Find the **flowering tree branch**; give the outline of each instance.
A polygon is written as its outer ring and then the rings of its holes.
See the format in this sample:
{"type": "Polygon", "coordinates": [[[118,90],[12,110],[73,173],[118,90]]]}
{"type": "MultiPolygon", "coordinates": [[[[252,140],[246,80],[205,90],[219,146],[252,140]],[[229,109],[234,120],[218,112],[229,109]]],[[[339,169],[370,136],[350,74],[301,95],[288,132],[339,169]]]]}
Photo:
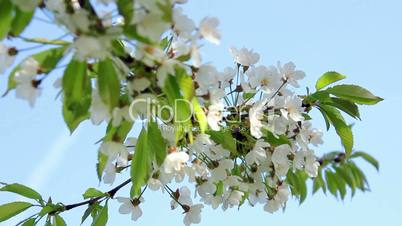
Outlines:
{"type": "Polygon", "coordinates": [[[185,226],[200,223],[204,205],[225,210],[247,204],[253,207],[261,204],[266,212],[273,213],[284,207],[291,196],[296,197],[301,204],[307,197],[308,181],[312,180],[313,194],[320,189],[344,200],[349,189],[353,196],[357,190],[368,191],[367,178],[354,161],[357,157],[366,160],[378,170],[380,164],[370,154],[355,150],[352,129],[344,115],[348,115],[353,119],[360,119],[359,105],[376,105],[381,99],[363,87],[346,84],[335,84],[347,77],[337,72],[326,72],[317,79],[314,92],[299,93],[299,81],[307,75],[291,62],[273,65],[259,65],[259,53],[247,48],[229,48],[235,65],[219,70],[211,64],[203,63],[200,47],[206,43],[219,44],[221,37],[218,18],[206,17],[197,24],[185,14],[180,5],[187,0],[99,0],[95,2],[87,0],[48,0],[44,1],[0,0],[0,64],[0,74],[9,74],[7,89],[4,96],[14,91],[17,98],[26,100],[33,108],[45,85],[42,80],[57,76],[53,71],[63,69],[63,75],[55,79],[54,86],[62,100],[64,121],[72,133],[86,119],[96,125],[107,123],[105,134],[100,140],[96,171],[99,180],[111,185],[117,176],[129,172],[130,178],[106,193],[90,187],[83,195],[85,201],[67,205],[44,199],[37,191],[20,184],[2,184],[0,191],[16,193],[33,201],[31,202],[11,202],[0,206],[0,223],[29,209],[40,208],[38,212],[17,225],[36,225],[44,218],[47,225],[67,225],[61,215],[66,211],[82,206],[88,206],[83,215],[83,222],[91,215],[94,226],[104,226],[108,222],[108,201],[117,200],[121,205],[119,213],[130,214],[134,222],[142,216],[141,204],[144,200],[146,190],[165,192],[172,198],[170,209],[183,208],[185,226]],[[314,152],[323,144],[323,131],[314,127],[311,112],[314,108],[321,113],[328,129],[334,127],[343,149],[339,152],[329,152],[319,159],[314,152]],[[62,33],[59,38],[29,37],[23,33],[40,12],[47,17],[37,22],[55,25],[62,33]],[[132,186],[127,197],[115,197],[116,192],[128,185],[132,186]],[[193,190],[184,185],[173,191],[169,184],[179,184],[185,180],[194,186],[193,190]],[[21,54],[27,57],[14,66],[15,57],[21,54]],[[15,38],[26,43],[28,47],[15,46],[15,38]],[[140,132],[137,137],[129,137],[133,132],[140,132]],[[141,126],[140,131],[134,131],[136,124],[141,126]],[[192,193],[197,194],[200,199],[194,199],[192,193]]]}

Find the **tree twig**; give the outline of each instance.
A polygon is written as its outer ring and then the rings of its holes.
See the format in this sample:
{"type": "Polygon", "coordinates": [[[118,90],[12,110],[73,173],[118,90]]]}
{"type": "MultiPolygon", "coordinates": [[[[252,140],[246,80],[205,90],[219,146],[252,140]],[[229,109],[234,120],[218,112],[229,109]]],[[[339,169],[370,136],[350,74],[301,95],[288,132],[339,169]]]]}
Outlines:
{"type": "MultiPolygon", "coordinates": [[[[99,197],[93,198],[83,202],[72,204],[66,205],[64,211],[67,211],[72,209],[75,208],[85,205],[92,204],[98,201],[103,198],[105,197],[103,196],[99,197]]],[[[121,184],[107,192],[105,194],[110,197],[113,198],[116,193],[122,188],[131,182],[131,178],[129,179],[128,179],[121,184]]]]}

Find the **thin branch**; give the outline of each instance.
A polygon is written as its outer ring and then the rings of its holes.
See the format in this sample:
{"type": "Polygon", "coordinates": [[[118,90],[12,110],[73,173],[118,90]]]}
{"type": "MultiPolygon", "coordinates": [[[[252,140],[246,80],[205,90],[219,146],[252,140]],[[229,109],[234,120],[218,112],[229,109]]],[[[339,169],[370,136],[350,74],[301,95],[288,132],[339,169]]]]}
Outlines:
{"type": "MultiPolygon", "coordinates": [[[[75,208],[85,205],[92,204],[104,198],[104,196],[99,197],[93,198],[83,202],[72,204],[66,205],[64,211],[67,211],[72,209],[75,208]]],[[[129,179],[128,179],[121,184],[107,192],[106,193],[109,197],[113,198],[116,193],[122,188],[127,185],[131,182],[131,178],[129,179]]]]}

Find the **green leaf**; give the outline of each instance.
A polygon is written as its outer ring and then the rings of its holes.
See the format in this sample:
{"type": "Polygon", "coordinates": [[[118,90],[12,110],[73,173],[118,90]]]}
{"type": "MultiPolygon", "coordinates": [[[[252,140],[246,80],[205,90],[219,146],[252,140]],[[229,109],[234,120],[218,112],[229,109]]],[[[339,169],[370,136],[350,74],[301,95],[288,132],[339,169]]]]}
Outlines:
{"type": "Polygon", "coordinates": [[[99,61],[98,77],[98,81],[99,93],[102,100],[105,104],[109,106],[111,111],[119,104],[120,88],[120,82],[118,76],[117,71],[112,60],[111,59],[107,59],[100,62],[99,61]]]}
{"type": "Polygon", "coordinates": [[[10,32],[13,36],[17,36],[20,35],[29,24],[31,21],[34,14],[34,10],[29,12],[26,12],[19,9],[19,7],[16,7],[15,10],[15,15],[12,22],[11,26],[11,30],[10,32]]]}
{"type": "Polygon", "coordinates": [[[299,204],[302,204],[305,200],[307,196],[307,188],[306,181],[307,177],[305,173],[300,171],[296,172],[298,173],[294,173],[291,171],[289,171],[287,175],[287,181],[290,186],[291,186],[291,190],[293,195],[298,197],[299,199],[299,204]]]}
{"type": "Polygon", "coordinates": [[[66,223],[62,217],[58,215],[55,215],[54,218],[54,222],[53,226],[66,226],[66,223]]]}
{"type": "Polygon", "coordinates": [[[34,226],[35,224],[35,218],[31,218],[29,219],[22,224],[21,226],[34,226]]]}
{"type": "Polygon", "coordinates": [[[189,122],[192,115],[191,114],[190,103],[185,99],[183,97],[180,92],[180,88],[177,82],[176,78],[171,75],[167,76],[163,90],[163,91],[166,95],[170,105],[174,107],[174,111],[175,123],[187,123],[189,122]]]}
{"type": "Polygon", "coordinates": [[[379,170],[379,162],[372,156],[367,153],[363,152],[361,152],[357,151],[359,152],[354,152],[351,156],[351,158],[355,158],[360,157],[367,161],[368,162],[374,167],[375,167],[378,172],[379,170]]]}
{"type": "Polygon", "coordinates": [[[34,190],[33,189],[21,184],[15,183],[13,184],[9,184],[1,188],[0,191],[5,191],[15,193],[25,197],[28,198],[40,201],[42,198],[40,194],[34,190]]]}
{"type": "Polygon", "coordinates": [[[327,132],[330,128],[330,121],[325,111],[323,110],[319,107],[317,109],[320,111],[324,119],[326,126],[327,132]]]}
{"type": "Polygon", "coordinates": [[[199,102],[197,98],[195,96],[192,101],[192,105],[193,107],[196,120],[198,123],[200,128],[200,132],[203,133],[205,133],[206,130],[208,125],[207,119],[206,115],[199,102]]]}
{"type": "Polygon", "coordinates": [[[365,191],[369,189],[368,183],[366,177],[362,171],[352,162],[350,162],[345,166],[347,167],[351,170],[355,179],[356,185],[361,191],[365,191]]]}
{"type": "Polygon", "coordinates": [[[344,146],[347,157],[352,153],[353,145],[354,144],[353,135],[351,128],[347,125],[343,117],[340,112],[336,109],[330,106],[320,105],[320,109],[323,111],[330,121],[333,126],[334,126],[337,133],[340,138],[343,145],[344,146]]]}
{"type": "Polygon", "coordinates": [[[103,141],[114,141],[123,143],[125,141],[128,134],[129,133],[133,126],[133,122],[131,121],[123,120],[120,124],[119,126],[115,127],[113,126],[112,122],[109,123],[107,129],[105,137],[104,136],[103,141]]]}
{"type": "Polygon", "coordinates": [[[108,157],[108,156],[99,151],[98,154],[98,161],[96,165],[96,169],[99,182],[100,181],[102,180],[102,175],[107,163],[108,157]]]}
{"type": "Polygon", "coordinates": [[[163,163],[167,154],[167,147],[166,143],[158,126],[156,122],[149,122],[148,127],[148,132],[147,137],[148,135],[148,144],[150,148],[150,149],[154,154],[156,161],[159,166],[163,163]]]}
{"type": "Polygon", "coordinates": [[[328,189],[332,195],[335,195],[333,196],[338,197],[337,190],[337,184],[336,184],[333,172],[332,172],[328,170],[327,169],[325,177],[326,179],[328,189]]]}
{"type": "Polygon", "coordinates": [[[318,173],[317,177],[315,179],[314,177],[313,190],[313,194],[314,194],[321,188],[322,188],[324,193],[326,193],[326,185],[324,180],[323,179],[321,169],[318,173]]]}
{"type": "Polygon", "coordinates": [[[300,196],[299,200],[299,204],[301,204],[306,200],[307,196],[307,188],[306,181],[307,177],[304,173],[304,172],[299,171],[296,175],[297,176],[297,180],[299,191],[300,196]]]}
{"type": "Polygon", "coordinates": [[[11,24],[13,16],[13,6],[9,0],[1,0],[0,3],[0,40],[4,39],[7,35],[11,26],[11,24]]]}
{"type": "Polygon", "coordinates": [[[335,182],[337,189],[339,192],[341,198],[343,201],[346,195],[346,184],[342,177],[337,174],[337,172],[336,171],[333,175],[333,178],[335,182]]]}
{"type": "Polygon", "coordinates": [[[183,95],[183,96],[186,100],[191,101],[195,95],[194,85],[193,83],[193,79],[188,75],[184,69],[180,67],[176,67],[175,73],[176,72],[175,76],[176,78],[181,91],[182,91],[183,95]]]}
{"type": "Polygon", "coordinates": [[[83,198],[86,199],[98,197],[102,197],[105,196],[105,193],[94,188],[91,188],[87,189],[83,195],[83,198]]]}
{"type": "Polygon", "coordinates": [[[359,110],[357,105],[350,101],[344,99],[332,97],[329,99],[332,101],[323,102],[327,105],[333,106],[334,107],[346,113],[352,117],[356,119],[357,119],[361,120],[359,110]]]}
{"type": "Polygon", "coordinates": [[[99,214],[95,217],[93,222],[92,225],[93,226],[106,226],[108,219],[108,202],[106,201],[105,205],[101,210],[99,214]]]}
{"type": "Polygon", "coordinates": [[[138,138],[138,139],[131,166],[131,177],[132,181],[131,198],[139,195],[141,191],[141,187],[146,184],[149,178],[151,169],[151,160],[150,156],[151,152],[148,145],[147,137],[147,131],[143,128],[138,138]]]}
{"type": "Polygon", "coordinates": [[[56,210],[56,206],[54,204],[50,204],[50,203],[48,204],[42,208],[40,212],[37,214],[41,217],[42,217],[50,213],[55,211],[56,210]]]}
{"type": "Polygon", "coordinates": [[[329,85],[346,78],[347,77],[339,73],[332,71],[324,73],[317,81],[316,84],[316,89],[319,90],[320,90],[328,86],[329,85]]]}
{"type": "Polygon", "coordinates": [[[206,133],[209,134],[212,140],[216,143],[222,145],[222,147],[230,151],[232,154],[237,155],[237,153],[236,142],[231,133],[229,130],[224,130],[216,131],[210,130],[206,133]]]}
{"type": "Polygon", "coordinates": [[[292,145],[289,139],[286,135],[282,134],[283,135],[276,136],[271,132],[267,130],[266,131],[266,135],[264,139],[270,144],[274,146],[279,146],[285,144],[292,145]]]}
{"type": "Polygon", "coordinates": [[[0,222],[6,221],[7,220],[16,215],[26,210],[32,206],[32,204],[31,203],[23,202],[14,202],[6,204],[0,206],[0,222]]]}
{"type": "Polygon", "coordinates": [[[352,197],[354,196],[356,189],[356,184],[352,172],[345,167],[335,167],[336,172],[338,176],[340,176],[346,183],[350,188],[352,192],[352,197]]]}
{"type": "Polygon", "coordinates": [[[329,93],[336,96],[353,102],[359,104],[373,105],[383,100],[383,99],[374,95],[369,91],[359,86],[353,85],[338,85],[333,87],[326,90],[329,93]]]}
{"type": "Polygon", "coordinates": [[[91,85],[89,77],[87,75],[87,63],[73,59],[69,64],[66,69],[62,81],[63,91],[64,93],[63,98],[63,113],[64,119],[69,128],[71,133],[75,130],[80,123],[85,120],[89,117],[89,109],[91,102],[91,85]]]}
{"type": "MultiPolygon", "coordinates": [[[[53,70],[64,55],[64,53],[66,49],[66,47],[61,47],[48,49],[30,56],[26,57],[23,61],[31,57],[36,60],[39,64],[40,66],[41,72],[45,74],[49,73],[53,70]]],[[[6,92],[3,96],[7,94],[8,92],[16,87],[16,83],[14,79],[16,73],[21,69],[21,65],[17,65],[13,70],[10,75],[8,79],[8,87],[6,92]]]]}
{"type": "Polygon", "coordinates": [[[81,225],[85,222],[88,217],[90,216],[94,209],[97,205],[95,202],[94,204],[92,204],[88,205],[88,207],[85,211],[81,219],[81,225]]]}

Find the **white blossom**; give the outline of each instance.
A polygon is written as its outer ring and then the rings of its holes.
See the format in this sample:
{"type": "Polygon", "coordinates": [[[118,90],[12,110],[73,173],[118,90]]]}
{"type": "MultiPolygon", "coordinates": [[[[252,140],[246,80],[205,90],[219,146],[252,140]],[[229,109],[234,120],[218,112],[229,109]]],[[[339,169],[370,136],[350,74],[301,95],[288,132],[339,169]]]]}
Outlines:
{"type": "Polygon", "coordinates": [[[270,213],[273,213],[277,211],[286,203],[288,199],[290,194],[288,186],[285,184],[281,184],[283,185],[279,186],[276,194],[273,199],[268,200],[268,203],[264,206],[264,210],[270,213]]]}
{"type": "Polygon", "coordinates": [[[232,160],[228,159],[224,159],[220,161],[219,160],[218,166],[214,169],[211,172],[211,180],[212,182],[216,182],[221,181],[226,179],[228,175],[228,171],[232,170],[234,167],[234,163],[232,160]]]}
{"type": "Polygon", "coordinates": [[[121,123],[123,119],[127,121],[131,121],[131,118],[129,114],[129,106],[125,106],[121,108],[117,107],[115,107],[112,112],[112,125],[115,127],[119,126],[121,123]]]}
{"type": "Polygon", "coordinates": [[[207,118],[208,124],[212,130],[217,131],[221,130],[220,129],[219,122],[221,121],[223,117],[222,112],[224,109],[224,107],[222,103],[216,103],[209,106],[208,111],[207,118]]]}
{"type": "Polygon", "coordinates": [[[205,181],[207,182],[204,182],[200,185],[198,185],[196,190],[199,195],[203,198],[209,197],[207,196],[209,195],[213,195],[216,191],[216,186],[212,183],[209,181],[205,181]]]}
{"type": "Polygon", "coordinates": [[[320,129],[312,128],[312,126],[311,122],[307,121],[304,121],[302,125],[302,129],[301,129],[298,137],[297,137],[300,144],[301,145],[305,147],[306,147],[307,144],[312,144],[315,146],[317,146],[323,144],[323,140],[322,139],[323,133],[320,129]]]}
{"type": "Polygon", "coordinates": [[[239,50],[234,47],[230,48],[230,50],[235,62],[241,65],[246,66],[250,66],[255,64],[259,61],[260,57],[261,56],[257,53],[254,53],[253,50],[245,49],[247,48],[242,48],[239,50]]]}
{"type": "Polygon", "coordinates": [[[105,37],[98,37],[98,38],[87,36],[81,35],[83,36],[80,36],[74,41],[73,46],[76,49],[78,58],[81,60],[84,60],[88,58],[97,58],[102,59],[108,56],[109,54],[108,47],[109,49],[110,44],[109,39],[105,37]]]}
{"type": "Polygon", "coordinates": [[[295,70],[296,67],[294,63],[293,62],[289,62],[284,65],[283,64],[283,68],[278,62],[278,67],[280,72],[285,80],[291,85],[296,88],[299,87],[298,80],[302,79],[305,77],[305,73],[304,72],[299,70],[295,70]]]}
{"type": "Polygon", "coordinates": [[[183,9],[181,8],[175,8],[174,7],[173,12],[174,30],[182,37],[186,38],[190,38],[191,37],[191,33],[193,32],[195,28],[195,24],[193,20],[183,13],[183,9]]]}
{"type": "Polygon", "coordinates": [[[247,76],[248,74],[250,84],[252,88],[260,87],[260,89],[266,93],[272,93],[276,91],[280,86],[280,80],[281,78],[275,67],[271,66],[272,67],[258,66],[247,71],[247,76]]]}
{"type": "Polygon", "coordinates": [[[90,109],[89,108],[90,116],[91,120],[93,124],[98,125],[102,122],[105,121],[110,121],[108,120],[112,117],[111,116],[109,108],[102,100],[97,89],[93,89],[92,92],[92,99],[90,109]]]}
{"type": "Polygon", "coordinates": [[[142,215],[142,211],[140,207],[139,208],[139,204],[144,202],[144,200],[142,197],[139,199],[131,200],[130,198],[118,197],[117,198],[118,202],[122,203],[119,209],[119,213],[124,214],[131,214],[131,218],[133,221],[137,221],[142,215]]]}
{"type": "Polygon", "coordinates": [[[108,156],[108,159],[112,161],[117,159],[120,158],[120,161],[124,164],[122,165],[127,165],[128,157],[128,151],[126,147],[126,146],[121,143],[113,141],[107,141],[102,143],[100,148],[100,152],[108,156]]]}
{"type": "Polygon", "coordinates": [[[22,62],[20,68],[16,73],[14,79],[16,83],[16,97],[22,99],[27,100],[32,108],[33,107],[37,98],[41,95],[41,91],[38,87],[39,83],[35,78],[39,69],[40,69],[39,64],[34,58],[30,57],[22,62]]]}
{"type": "Polygon", "coordinates": [[[153,191],[157,191],[162,189],[163,187],[163,185],[161,181],[157,179],[153,178],[150,178],[148,181],[148,187],[153,191]]]}
{"type": "Polygon", "coordinates": [[[286,144],[284,144],[276,147],[271,157],[271,159],[273,163],[275,168],[275,172],[278,177],[285,177],[290,167],[290,162],[288,158],[288,155],[292,153],[292,150],[290,146],[286,144]]]}
{"type": "Polygon", "coordinates": [[[201,204],[198,204],[190,206],[189,210],[185,213],[184,219],[183,221],[186,226],[188,226],[192,224],[199,224],[201,221],[201,213],[203,207],[205,207],[201,204]]]}
{"type": "Polygon", "coordinates": [[[162,20],[161,15],[158,13],[153,12],[147,13],[145,13],[141,11],[140,11],[136,14],[135,19],[135,23],[137,27],[137,32],[141,35],[153,41],[159,41],[160,38],[163,33],[169,28],[169,24],[162,20]]]}
{"type": "Polygon", "coordinates": [[[171,200],[171,208],[172,210],[177,208],[178,206],[178,202],[183,205],[191,206],[193,202],[192,203],[191,195],[191,191],[188,187],[184,186],[178,190],[178,199],[176,200],[171,200]]]}
{"type": "Polygon", "coordinates": [[[225,210],[228,208],[231,208],[237,206],[239,206],[243,197],[244,193],[240,191],[236,190],[231,190],[233,191],[228,191],[225,195],[223,205],[222,207],[224,211],[225,210]]]}
{"type": "Polygon", "coordinates": [[[217,28],[219,24],[219,22],[218,18],[214,17],[205,17],[200,23],[199,28],[201,36],[208,41],[217,45],[220,44],[221,34],[220,32],[217,28]]]}
{"type": "Polygon", "coordinates": [[[262,129],[266,126],[262,121],[264,117],[264,111],[266,108],[266,101],[265,99],[257,101],[250,109],[249,112],[250,127],[250,131],[251,135],[258,139],[262,137],[262,129]]]}
{"type": "Polygon", "coordinates": [[[304,109],[302,106],[302,101],[299,97],[295,96],[287,96],[285,100],[284,108],[281,109],[281,112],[284,118],[285,117],[287,119],[289,118],[295,121],[296,122],[305,120],[302,114],[303,111],[304,113],[304,109]]]}
{"type": "Polygon", "coordinates": [[[184,168],[186,163],[189,159],[189,157],[187,153],[183,152],[174,152],[167,155],[161,168],[161,173],[160,180],[161,180],[163,184],[165,184],[169,182],[174,178],[175,178],[176,182],[180,182],[184,179],[185,173],[184,168]]]}
{"type": "Polygon", "coordinates": [[[116,177],[117,170],[116,172],[116,166],[114,162],[108,160],[105,167],[104,171],[103,182],[106,184],[110,184],[111,186],[114,182],[116,177]]]}
{"type": "Polygon", "coordinates": [[[256,141],[256,142],[253,149],[245,156],[245,161],[246,159],[247,164],[251,165],[255,163],[259,164],[260,163],[266,160],[267,157],[265,148],[270,147],[270,144],[260,139],[256,141]]]}
{"type": "Polygon", "coordinates": [[[10,55],[10,50],[11,48],[1,43],[0,44],[0,74],[3,74],[7,68],[11,66],[14,62],[15,58],[15,55],[10,55]]]}

